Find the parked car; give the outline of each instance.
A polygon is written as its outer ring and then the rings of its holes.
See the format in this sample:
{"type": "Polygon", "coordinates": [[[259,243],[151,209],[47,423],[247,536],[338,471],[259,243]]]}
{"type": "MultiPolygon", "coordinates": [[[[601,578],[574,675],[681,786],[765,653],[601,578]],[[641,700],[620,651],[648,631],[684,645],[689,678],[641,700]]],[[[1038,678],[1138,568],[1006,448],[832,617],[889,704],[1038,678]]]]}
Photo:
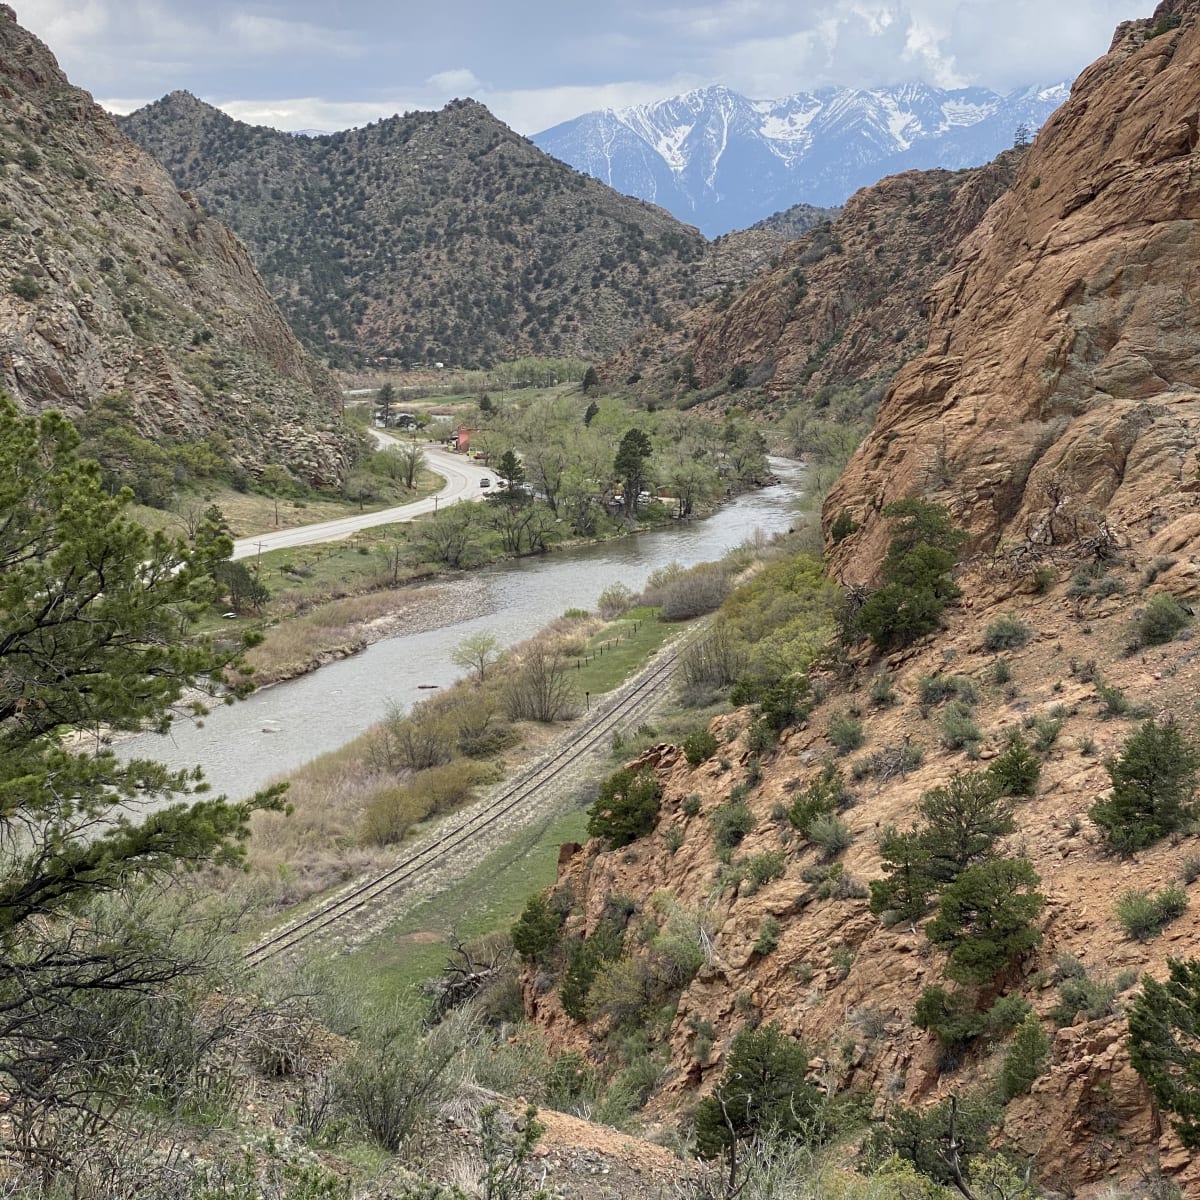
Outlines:
{"type": "Polygon", "coordinates": [[[480,479],[480,484],[478,485],[482,488],[489,488],[491,485],[491,481],[489,477],[485,477],[480,479]]]}

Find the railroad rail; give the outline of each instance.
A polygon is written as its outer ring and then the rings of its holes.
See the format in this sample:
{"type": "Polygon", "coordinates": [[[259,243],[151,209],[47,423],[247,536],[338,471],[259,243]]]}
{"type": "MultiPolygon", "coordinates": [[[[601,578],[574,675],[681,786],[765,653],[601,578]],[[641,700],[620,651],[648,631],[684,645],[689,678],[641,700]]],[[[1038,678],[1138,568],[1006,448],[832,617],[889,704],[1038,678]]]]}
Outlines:
{"type": "Polygon", "coordinates": [[[438,832],[438,836],[375,876],[357,881],[354,885],[330,897],[291,922],[276,929],[242,954],[245,962],[255,968],[290,951],[392,892],[398,891],[449,852],[463,846],[502,819],[624,725],[639,717],[649,706],[661,685],[670,679],[684,646],[678,645],[661,653],[630,683],[625,685],[607,702],[598,707],[593,717],[469,816],[438,832]]]}

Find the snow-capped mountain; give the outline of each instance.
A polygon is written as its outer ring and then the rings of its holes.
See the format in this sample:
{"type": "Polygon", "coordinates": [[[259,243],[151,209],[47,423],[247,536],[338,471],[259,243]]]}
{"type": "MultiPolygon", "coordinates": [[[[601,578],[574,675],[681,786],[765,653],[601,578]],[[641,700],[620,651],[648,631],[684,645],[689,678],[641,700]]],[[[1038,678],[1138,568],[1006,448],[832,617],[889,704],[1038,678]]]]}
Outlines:
{"type": "Polygon", "coordinates": [[[592,112],[534,135],[537,147],[625,193],[657,203],[711,237],[749,225],[774,212],[800,202],[821,206],[839,205],[858,188],[907,168],[979,166],[1013,143],[1018,126],[1035,132],[1070,93],[1067,84],[1027,87],[1005,95],[983,88],[946,90],[916,83],[873,90],[830,88],[771,101],[755,101],[717,85],[651,104],[592,112]]]}

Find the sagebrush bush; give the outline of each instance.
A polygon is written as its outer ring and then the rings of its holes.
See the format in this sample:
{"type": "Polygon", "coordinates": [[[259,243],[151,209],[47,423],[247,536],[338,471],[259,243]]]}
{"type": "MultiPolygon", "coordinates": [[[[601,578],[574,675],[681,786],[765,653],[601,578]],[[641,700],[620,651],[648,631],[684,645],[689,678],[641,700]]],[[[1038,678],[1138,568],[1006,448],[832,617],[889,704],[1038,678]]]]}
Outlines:
{"type": "Polygon", "coordinates": [[[865,734],[862,722],[847,712],[843,712],[832,717],[829,725],[828,736],[840,756],[845,755],[862,746],[865,740],[865,734]]]}
{"type": "Polygon", "coordinates": [[[959,675],[940,675],[921,676],[918,681],[918,699],[922,705],[936,705],[955,697],[968,706],[978,704],[979,693],[975,682],[967,676],[959,675]]]}
{"type": "Polygon", "coordinates": [[[972,748],[982,739],[982,733],[974,721],[970,707],[961,700],[955,700],[947,706],[943,713],[941,721],[941,740],[944,747],[953,750],[972,748]]]}
{"type": "Polygon", "coordinates": [[[1168,593],[1158,593],[1150,599],[1135,621],[1131,643],[1131,649],[1167,643],[1191,623],[1191,615],[1168,593]]]}
{"type": "Polygon", "coordinates": [[[1026,645],[1034,633],[1032,628],[1015,616],[1010,614],[999,618],[988,624],[985,630],[983,644],[985,650],[994,651],[1009,649],[1018,649],[1026,645]]]}
{"type": "Polygon", "coordinates": [[[823,814],[812,821],[808,833],[809,840],[819,847],[827,858],[834,858],[853,844],[854,836],[847,825],[839,818],[830,814],[823,814]]]}
{"type": "Polygon", "coordinates": [[[1172,884],[1152,895],[1143,891],[1131,890],[1124,893],[1117,899],[1115,910],[1119,921],[1126,935],[1138,941],[1147,941],[1158,934],[1168,924],[1183,914],[1189,905],[1186,891],[1176,884],[1172,884]]]}

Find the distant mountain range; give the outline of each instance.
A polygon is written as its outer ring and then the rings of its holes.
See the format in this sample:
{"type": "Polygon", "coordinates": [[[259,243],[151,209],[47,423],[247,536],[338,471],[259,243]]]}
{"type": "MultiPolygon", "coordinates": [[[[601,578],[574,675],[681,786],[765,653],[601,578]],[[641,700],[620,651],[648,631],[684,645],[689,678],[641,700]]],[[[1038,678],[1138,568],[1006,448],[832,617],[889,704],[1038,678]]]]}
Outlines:
{"type": "Polygon", "coordinates": [[[838,206],[859,188],[899,171],[940,167],[959,169],[988,162],[1010,145],[1021,126],[1032,135],[1070,94],[1068,84],[1034,85],[1004,95],[982,88],[947,90],[917,83],[878,89],[829,88],[772,101],[756,101],[717,85],[656,103],[589,113],[536,134],[531,140],[543,150],[624,193],[657,203],[711,237],[751,225],[775,212],[802,202],[817,206],[838,206]]]}

